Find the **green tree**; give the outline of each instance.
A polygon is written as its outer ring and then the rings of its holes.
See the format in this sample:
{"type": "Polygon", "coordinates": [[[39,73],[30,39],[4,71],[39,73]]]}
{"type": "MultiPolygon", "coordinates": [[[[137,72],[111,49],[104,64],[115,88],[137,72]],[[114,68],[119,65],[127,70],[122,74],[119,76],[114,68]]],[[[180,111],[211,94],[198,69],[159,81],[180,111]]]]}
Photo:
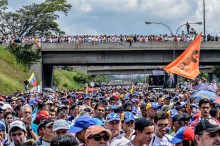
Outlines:
{"type": "Polygon", "coordinates": [[[31,65],[35,63],[41,58],[40,49],[33,50],[32,48],[32,44],[27,44],[23,45],[17,44],[9,44],[7,48],[10,52],[16,56],[17,61],[25,65],[30,68],[31,65]]]}
{"type": "Polygon", "coordinates": [[[199,78],[203,78],[207,79],[208,78],[208,74],[206,73],[201,73],[196,77],[199,78]]]}
{"type": "MultiPolygon", "coordinates": [[[[45,0],[45,1],[39,4],[32,3],[34,4],[28,6],[24,6],[16,11],[14,12],[8,12],[4,11],[4,9],[0,7],[0,8],[2,12],[0,18],[1,18],[0,23],[0,32],[5,35],[6,34],[11,34],[15,36],[35,36],[37,32],[39,35],[43,34],[45,35],[54,34],[54,33],[59,35],[65,33],[57,26],[59,26],[57,22],[56,21],[59,17],[58,12],[63,12],[66,16],[71,7],[73,7],[69,4],[67,4],[66,0],[45,0]]],[[[7,4],[6,2],[5,5],[7,4]]]]}
{"type": "Polygon", "coordinates": [[[219,79],[220,79],[220,66],[215,66],[213,70],[213,74],[219,79]]]}
{"type": "Polygon", "coordinates": [[[97,75],[97,77],[96,75],[94,79],[91,80],[94,80],[96,83],[101,84],[103,82],[104,82],[108,83],[109,81],[108,77],[104,75],[97,75]]]}
{"type": "Polygon", "coordinates": [[[0,10],[4,10],[7,9],[8,1],[6,0],[0,0],[0,10]]]}

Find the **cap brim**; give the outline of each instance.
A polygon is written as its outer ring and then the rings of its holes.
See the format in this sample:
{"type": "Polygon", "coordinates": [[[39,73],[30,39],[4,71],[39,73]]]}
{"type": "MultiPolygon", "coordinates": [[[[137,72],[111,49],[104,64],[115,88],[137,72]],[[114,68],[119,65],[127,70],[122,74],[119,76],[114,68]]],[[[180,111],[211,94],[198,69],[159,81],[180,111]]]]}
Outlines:
{"type": "MultiPolygon", "coordinates": [[[[91,134],[93,134],[94,135],[102,132],[106,132],[110,138],[112,135],[112,134],[109,130],[105,129],[103,129],[98,131],[97,131],[91,134]]],[[[87,139],[90,135],[87,137],[86,137],[87,139]]]]}
{"type": "Polygon", "coordinates": [[[161,107],[159,106],[152,106],[152,108],[156,108],[157,109],[161,107]]]}
{"type": "Polygon", "coordinates": [[[107,122],[116,121],[120,121],[120,119],[116,118],[112,119],[107,120],[107,122]]]}
{"type": "Polygon", "coordinates": [[[68,132],[73,133],[77,133],[83,130],[83,128],[77,127],[72,126],[71,128],[70,126],[70,130],[69,128],[68,132]]]}
{"type": "Polygon", "coordinates": [[[131,121],[135,121],[135,119],[129,118],[123,121],[126,123],[131,121]]]}
{"type": "MultiPolygon", "coordinates": [[[[173,122],[179,121],[180,120],[185,118],[183,117],[179,117],[178,119],[174,119],[173,122]]],[[[175,117],[174,115],[173,119],[175,117]]]]}
{"type": "Polygon", "coordinates": [[[54,123],[55,122],[50,122],[45,125],[47,127],[54,123]]]}
{"type": "Polygon", "coordinates": [[[210,128],[205,131],[211,132],[214,132],[218,130],[220,130],[220,127],[218,126],[214,128],[210,128]]]}
{"type": "Polygon", "coordinates": [[[174,137],[169,141],[169,142],[173,144],[176,144],[182,142],[184,140],[174,137]]]}
{"type": "Polygon", "coordinates": [[[25,131],[27,131],[25,127],[15,125],[15,126],[10,127],[9,132],[9,134],[11,130],[15,128],[19,128],[25,131]]]}
{"type": "Polygon", "coordinates": [[[69,130],[69,128],[65,127],[58,127],[52,130],[55,131],[62,129],[67,130],[69,130]]]}

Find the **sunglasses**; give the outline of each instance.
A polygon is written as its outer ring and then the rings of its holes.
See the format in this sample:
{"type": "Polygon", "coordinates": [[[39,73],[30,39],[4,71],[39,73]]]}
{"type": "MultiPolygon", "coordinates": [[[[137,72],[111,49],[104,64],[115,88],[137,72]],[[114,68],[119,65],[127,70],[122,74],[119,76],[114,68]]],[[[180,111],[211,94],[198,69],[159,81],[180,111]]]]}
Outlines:
{"type": "Polygon", "coordinates": [[[132,110],[125,110],[128,112],[132,112],[132,110]]]}
{"type": "Polygon", "coordinates": [[[90,112],[92,111],[88,108],[85,108],[84,111],[86,112],[90,112]]]}
{"type": "Polygon", "coordinates": [[[68,114],[68,112],[66,111],[60,111],[60,114],[68,114]]]}
{"type": "Polygon", "coordinates": [[[89,138],[90,139],[94,139],[96,141],[100,141],[102,138],[104,141],[108,141],[109,140],[109,136],[107,135],[99,136],[101,135],[95,135],[89,138]]]}
{"type": "Polygon", "coordinates": [[[46,128],[51,129],[53,128],[53,126],[49,126],[46,128]]]}
{"type": "Polygon", "coordinates": [[[211,138],[215,138],[216,136],[220,136],[220,130],[218,130],[218,131],[206,133],[204,134],[208,134],[211,138]]]}

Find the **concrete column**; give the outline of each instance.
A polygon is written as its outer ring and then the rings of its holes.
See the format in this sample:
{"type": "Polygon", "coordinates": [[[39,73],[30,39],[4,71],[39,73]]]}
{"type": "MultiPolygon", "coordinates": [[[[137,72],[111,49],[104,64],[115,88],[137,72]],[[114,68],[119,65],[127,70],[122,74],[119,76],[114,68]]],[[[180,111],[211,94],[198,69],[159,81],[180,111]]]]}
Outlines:
{"type": "Polygon", "coordinates": [[[210,83],[213,79],[213,73],[208,73],[208,80],[210,83]]]}
{"type": "Polygon", "coordinates": [[[52,88],[53,86],[53,65],[50,65],[42,64],[42,88],[49,87],[47,88],[52,88]]]}

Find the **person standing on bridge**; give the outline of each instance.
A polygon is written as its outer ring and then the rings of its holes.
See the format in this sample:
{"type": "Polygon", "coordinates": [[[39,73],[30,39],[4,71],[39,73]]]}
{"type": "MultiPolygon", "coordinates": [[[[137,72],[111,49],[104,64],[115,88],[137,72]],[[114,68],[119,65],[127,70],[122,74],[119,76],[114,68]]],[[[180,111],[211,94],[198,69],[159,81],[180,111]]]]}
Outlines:
{"type": "Polygon", "coordinates": [[[186,23],[187,33],[188,35],[190,33],[189,29],[190,31],[190,26],[188,22],[186,23]]]}

